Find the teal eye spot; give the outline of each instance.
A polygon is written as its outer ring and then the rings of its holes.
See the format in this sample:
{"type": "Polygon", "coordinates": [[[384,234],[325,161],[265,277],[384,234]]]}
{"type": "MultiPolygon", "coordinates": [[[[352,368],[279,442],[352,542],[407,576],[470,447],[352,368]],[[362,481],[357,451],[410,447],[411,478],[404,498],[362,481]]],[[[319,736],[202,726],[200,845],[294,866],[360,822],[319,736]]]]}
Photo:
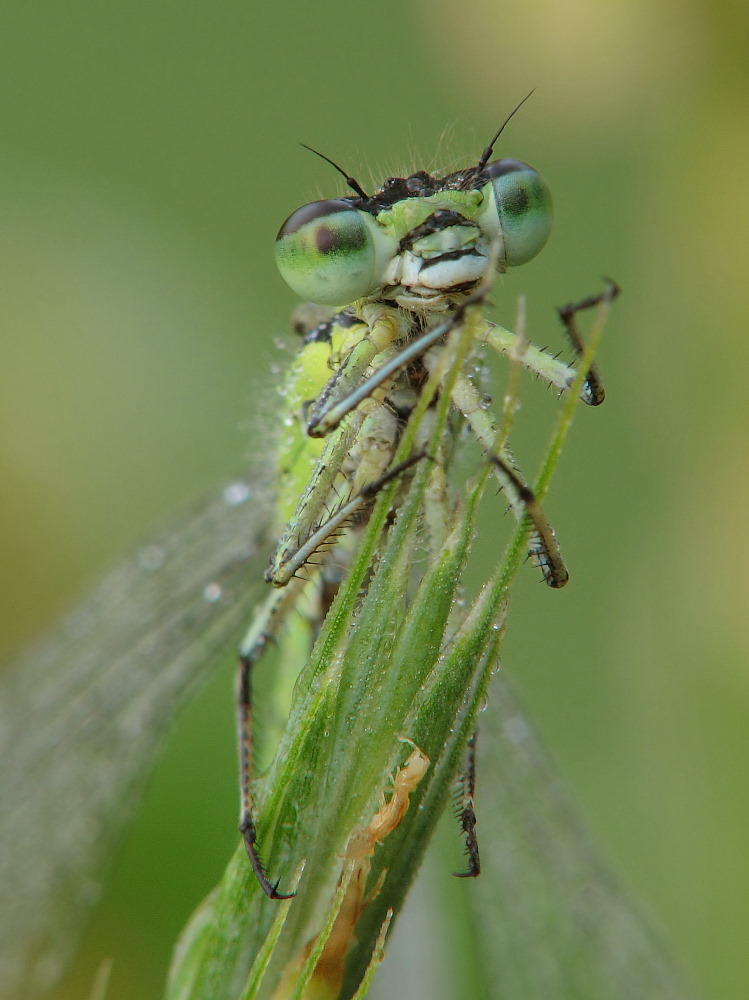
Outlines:
{"type": "Polygon", "coordinates": [[[275,256],[280,273],[289,286],[303,298],[325,305],[343,305],[365,295],[377,288],[376,269],[376,223],[369,215],[352,207],[349,201],[341,199],[315,202],[298,209],[283,224],[276,239],[275,256]]]}
{"type": "Polygon", "coordinates": [[[550,189],[540,174],[526,163],[510,159],[502,159],[489,164],[484,172],[490,178],[491,200],[495,208],[501,240],[503,245],[503,262],[505,267],[520,265],[530,260],[537,255],[547,242],[551,228],[553,212],[550,189]]]}

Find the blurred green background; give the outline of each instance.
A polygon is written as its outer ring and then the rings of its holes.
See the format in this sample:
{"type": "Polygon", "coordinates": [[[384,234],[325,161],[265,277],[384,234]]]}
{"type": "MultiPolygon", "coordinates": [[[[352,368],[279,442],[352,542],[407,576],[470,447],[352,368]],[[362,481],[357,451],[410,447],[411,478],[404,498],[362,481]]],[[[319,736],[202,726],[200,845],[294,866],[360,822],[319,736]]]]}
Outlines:
{"type": "MultiPolygon", "coordinates": [[[[285,356],[276,345],[295,301],[275,272],[271,245],[280,222],[304,201],[341,192],[337,176],[296,144],[304,140],[344,164],[365,186],[412,167],[452,168],[474,160],[507,112],[534,86],[538,91],[506,131],[497,153],[529,160],[544,173],[556,197],[556,230],[545,254],[496,289],[501,316],[512,318],[518,293],[527,293],[530,338],[563,347],[552,307],[598,290],[604,273],[624,288],[599,358],[608,394],[603,410],[580,412],[547,506],[572,571],[569,588],[551,594],[527,571],[515,595],[504,662],[609,861],[657,922],[704,997],[746,996],[749,807],[746,776],[749,699],[747,596],[747,302],[746,289],[749,20],[746,6],[710,2],[535,0],[513,5],[477,0],[464,10],[442,0],[356,5],[335,0],[304,4],[83,2],[5,5],[0,43],[0,205],[0,650],[9,652],[59,614],[151,526],[243,467],[245,456],[268,443],[269,413],[280,402],[267,387],[285,356]]],[[[109,999],[158,997],[173,939],[198,901],[217,879],[237,838],[230,666],[179,720],[62,998],[86,996],[101,958],[114,957],[109,999]]],[[[555,409],[549,394],[527,381],[518,423],[518,455],[528,471],[555,409]]]]}

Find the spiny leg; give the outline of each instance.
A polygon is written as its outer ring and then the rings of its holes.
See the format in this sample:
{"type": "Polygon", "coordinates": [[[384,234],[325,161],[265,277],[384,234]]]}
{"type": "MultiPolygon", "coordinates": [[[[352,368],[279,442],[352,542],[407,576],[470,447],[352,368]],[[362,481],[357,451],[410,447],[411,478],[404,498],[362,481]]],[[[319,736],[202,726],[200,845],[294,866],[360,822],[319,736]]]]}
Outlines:
{"type": "MultiPolygon", "coordinates": [[[[578,356],[582,355],[585,346],[581,335],[577,327],[576,318],[578,313],[615,300],[620,293],[620,287],[611,279],[606,279],[606,289],[597,295],[591,296],[574,303],[559,307],[557,311],[572,345],[578,356]]],[[[593,361],[590,365],[586,378],[585,387],[590,397],[587,401],[592,405],[599,405],[605,400],[605,393],[597,366],[593,361]]]]}
{"type": "Polygon", "coordinates": [[[289,559],[289,554],[297,550],[305,536],[315,529],[327,516],[332,500],[335,496],[336,484],[341,474],[341,468],[364,419],[364,413],[354,413],[346,424],[331,435],[325,443],[323,451],[290,519],[283,535],[278,543],[265,577],[266,581],[276,586],[284,586],[291,576],[285,576],[282,568],[289,559]]]}
{"type": "MultiPolygon", "coordinates": [[[[479,342],[485,344],[498,354],[516,360],[530,372],[562,392],[566,390],[574,379],[576,373],[574,368],[526,340],[514,332],[506,329],[488,320],[485,320],[477,330],[476,337],[479,342]]],[[[581,395],[584,401],[588,401],[584,389],[581,395]]]]}
{"type": "Polygon", "coordinates": [[[544,515],[533,491],[520,477],[515,470],[502,457],[494,455],[491,458],[492,463],[505,479],[512,484],[512,489],[532,527],[528,555],[541,570],[546,584],[554,588],[559,588],[567,582],[569,576],[563,562],[555,534],[544,515]]]}
{"type": "Polygon", "coordinates": [[[257,848],[257,836],[253,816],[252,772],[253,768],[252,671],[267,647],[274,639],[299,596],[300,591],[307,581],[298,578],[284,589],[272,592],[259,609],[239,649],[236,692],[240,785],[240,818],[239,827],[253,872],[264,893],[271,899],[281,899],[290,897],[277,892],[279,882],[271,883],[264,870],[257,848]]]}
{"type": "MultiPolygon", "coordinates": [[[[305,491],[275,554],[266,579],[275,586],[284,586],[325,542],[345,527],[352,517],[368,505],[376,492],[392,477],[387,470],[395,450],[400,430],[398,417],[389,406],[374,404],[365,418],[363,406],[350,415],[344,424],[333,430],[308,487],[305,491]],[[345,441],[345,450],[330,448],[330,444],[339,439],[345,441]],[[348,499],[341,499],[340,485],[346,486],[348,499]]],[[[393,475],[403,470],[403,465],[393,475]]]]}
{"type": "Polygon", "coordinates": [[[481,870],[478,842],[476,832],[476,817],[474,809],[474,801],[476,777],[476,747],[478,734],[476,730],[470,738],[467,744],[463,771],[458,781],[456,801],[456,817],[459,821],[464,838],[465,850],[468,866],[466,871],[452,873],[457,877],[464,878],[477,877],[481,870]]]}
{"type": "MultiPolygon", "coordinates": [[[[497,325],[486,319],[476,332],[477,340],[502,355],[516,360],[526,369],[562,392],[569,388],[576,376],[575,368],[520,337],[515,333],[497,325]]],[[[594,306],[607,297],[605,292],[602,296],[592,297],[577,305],[570,305],[558,310],[577,355],[581,354],[584,346],[579,333],[568,328],[563,311],[571,311],[572,316],[582,308],[594,306]]],[[[597,373],[594,369],[592,377],[589,371],[580,393],[581,400],[589,405],[596,406],[603,402],[604,394],[597,373]]]]}
{"type": "MultiPolygon", "coordinates": [[[[532,537],[529,547],[529,555],[541,569],[545,582],[553,588],[557,589],[565,585],[569,576],[552,528],[546,520],[532,492],[514,467],[512,455],[505,445],[501,445],[498,460],[494,458],[498,431],[494,418],[484,407],[478,392],[468,377],[459,372],[455,380],[452,397],[455,405],[465,416],[475,436],[484,449],[492,458],[497,478],[508,498],[515,517],[519,522],[527,515],[533,527],[532,537]]],[[[428,367],[435,360],[433,355],[424,359],[428,367]]]]}
{"type": "Polygon", "coordinates": [[[366,483],[355,495],[336,510],[318,527],[307,538],[279,569],[279,579],[290,580],[301,568],[309,563],[313,555],[324,545],[326,541],[347,526],[354,516],[369,505],[379,490],[422,458],[426,456],[426,452],[422,450],[413,454],[389,470],[376,481],[366,483]]]}

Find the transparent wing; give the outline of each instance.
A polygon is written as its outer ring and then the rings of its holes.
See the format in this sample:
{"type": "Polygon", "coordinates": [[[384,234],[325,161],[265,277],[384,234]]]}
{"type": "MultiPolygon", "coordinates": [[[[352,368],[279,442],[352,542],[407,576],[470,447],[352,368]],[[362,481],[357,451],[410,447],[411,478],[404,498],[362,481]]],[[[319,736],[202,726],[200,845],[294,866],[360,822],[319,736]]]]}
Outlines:
{"type": "Polygon", "coordinates": [[[534,1000],[546,997],[605,1000],[619,1000],[624,997],[646,997],[661,1000],[687,1000],[693,995],[665,949],[659,934],[616,878],[591,836],[527,717],[504,678],[498,677],[485,717],[487,731],[480,734],[479,783],[483,764],[492,788],[481,802],[481,830],[487,832],[485,869],[472,899],[477,939],[488,981],[493,983],[499,996],[514,995],[534,1000]],[[503,935],[492,934],[490,928],[502,926],[503,935]]]}
{"type": "Polygon", "coordinates": [[[30,646],[0,672],[0,980],[2,996],[35,996],[56,980],[76,942],[81,922],[99,894],[98,874],[118,840],[169,720],[210,673],[217,659],[237,640],[263,584],[256,554],[264,549],[265,512],[271,509],[263,488],[235,482],[173,529],[159,537],[108,575],[84,604],[43,639],[30,646]]]}

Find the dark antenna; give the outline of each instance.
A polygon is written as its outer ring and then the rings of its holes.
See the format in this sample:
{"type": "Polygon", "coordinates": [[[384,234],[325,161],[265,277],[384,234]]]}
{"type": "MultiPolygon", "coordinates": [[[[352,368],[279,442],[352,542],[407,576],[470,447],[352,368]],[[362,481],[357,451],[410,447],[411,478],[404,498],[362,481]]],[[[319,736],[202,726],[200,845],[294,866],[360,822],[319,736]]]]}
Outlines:
{"type": "Polygon", "coordinates": [[[342,175],[346,180],[347,185],[357,193],[363,199],[368,200],[370,197],[362,188],[356,179],[348,175],[344,169],[343,169],[331,159],[313,148],[303,143],[299,143],[304,148],[323,159],[342,175]]]}
{"type": "Polygon", "coordinates": [[[479,173],[485,168],[493,152],[493,148],[495,144],[505,127],[520,108],[530,97],[535,92],[535,87],[520,102],[510,113],[504,121],[494,136],[490,143],[484,150],[477,165],[476,172],[479,173]]]}

